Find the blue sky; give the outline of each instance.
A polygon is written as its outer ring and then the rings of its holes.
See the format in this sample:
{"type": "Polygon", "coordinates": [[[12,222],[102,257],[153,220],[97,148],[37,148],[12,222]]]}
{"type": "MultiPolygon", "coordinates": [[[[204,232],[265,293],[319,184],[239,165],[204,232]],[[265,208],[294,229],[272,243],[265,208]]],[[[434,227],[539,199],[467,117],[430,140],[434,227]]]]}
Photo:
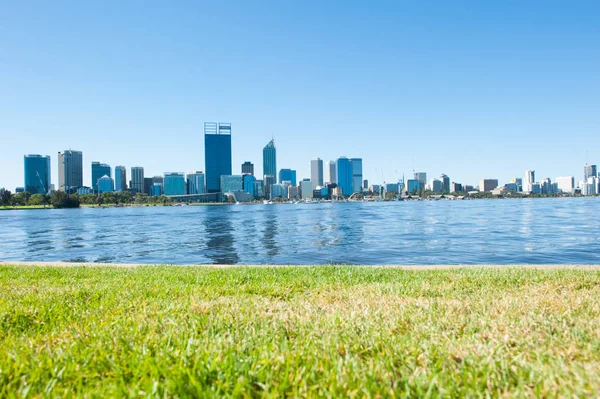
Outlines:
{"type": "Polygon", "coordinates": [[[482,178],[522,177],[526,169],[535,169],[537,178],[573,175],[580,181],[585,162],[600,163],[600,2],[594,1],[388,1],[224,1],[220,2],[182,1],[59,1],[2,2],[0,10],[0,187],[23,186],[23,155],[30,152],[52,156],[52,181],[57,184],[57,152],[70,148],[84,151],[84,184],[91,184],[90,162],[97,161],[126,166],[143,165],[148,175],[204,169],[203,122],[232,122],[233,170],[239,174],[241,162],[251,160],[262,174],[262,148],[274,135],[278,151],[278,167],[297,169],[299,178],[308,177],[311,158],[363,157],[364,176],[373,182],[390,181],[414,168],[428,173],[428,179],[445,173],[455,181],[474,185],[482,178]]]}

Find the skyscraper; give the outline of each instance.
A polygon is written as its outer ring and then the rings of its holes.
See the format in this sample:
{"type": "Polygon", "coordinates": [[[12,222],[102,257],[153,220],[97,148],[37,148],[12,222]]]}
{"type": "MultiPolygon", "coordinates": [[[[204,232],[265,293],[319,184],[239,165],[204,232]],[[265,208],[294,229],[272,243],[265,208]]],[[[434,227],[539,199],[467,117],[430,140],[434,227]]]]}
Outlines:
{"type": "Polygon", "coordinates": [[[111,177],[111,168],[109,165],[95,161],[91,162],[91,175],[92,187],[94,191],[98,191],[98,180],[104,176],[111,177]]]}
{"type": "Polygon", "coordinates": [[[124,166],[116,166],[115,169],[115,191],[119,192],[121,191],[125,191],[127,190],[127,186],[126,169],[124,166]]]}
{"type": "Polygon", "coordinates": [[[427,181],[427,176],[426,172],[415,172],[414,175],[414,180],[417,180],[421,182],[421,186],[424,187],[427,181]]]}
{"type": "Polygon", "coordinates": [[[351,158],[350,162],[352,169],[352,189],[353,193],[360,193],[362,190],[362,181],[363,173],[362,162],[362,158],[351,158]]]}
{"type": "Polygon", "coordinates": [[[322,187],[324,183],[323,180],[323,161],[319,158],[311,160],[311,179],[313,190],[317,187],[322,187]]]}
{"type": "Polygon", "coordinates": [[[180,172],[171,172],[164,174],[164,195],[167,196],[185,195],[185,180],[184,173],[180,172]]]}
{"type": "Polygon", "coordinates": [[[60,191],[75,192],[76,189],[83,186],[83,158],[82,151],[66,150],[63,152],[58,152],[58,159],[59,189],[60,191]]]}
{"type": "Polygon", "coordinates": [[[205,162],[206,184],[206,191],[209,193],[221,192],[221,181],[220,177],[223,175],[232,175],[232,159],[231,136],[231,123],[220,123],[206,122],[204,126],[205,142],[205,162]]]}
{"type": "Polygon", "coordinates": [[[523,192],[527,193],[531,193],[533,190],[533,184],[535,181],[535,171],[530,170],[526,170],[523,182],[523,192]]]}
{"type": "Polygon", "coordinates": [[[587,182],[590,177],[596,177],[598,176],[597,171],[597,166],[595,165],[587,165],[587,163],[584,167],[584,181],[587,182]]]}
{"type": "Polygon", "coordinates": [[[296,180],[297,182],[296,175],[296,170],[288,169],[281,169],[279,173],[279,182],[288,181],[293,185],[296,185],[296,180]]]}
{"type": "Polygon", "coordinates": [[[192,195],[195,194],[201,194],[205,193],[205,177],[203,171],[191,171],[193,172],[188,172],[187,177],[187,193],[192,195]]]}
{"type": "Polygon", "coordinates": [[[50,164],[50,157],[34,154],[24,156],[24,187],[25,191],[31,194],[46,194],[49,192],[51,183],[50,172],[51,167],[50,164]]]}
{"type": "Polygon", "coordinates": [[[326,165],[327,177],[329,183],[337,183],[337,182],[336,161],[333,160],[327,161],[326,165]]]}
{"type": "Polygon", "coordinates": [[[486,192],[491,191],[498,187],[498,179],[484,179],[480,181],[479,190],[481,192],[486,192]]]}
{"type": "MultiPolygon", "coordinates": [[[[273,138],[263,149],[263,175],[272,175],[275,180],[277,173],[276,149],[273,138]]],[[[265,179],[265,189],[268,190],[267,186],[267,182],[265,179]]],[[[276,180],[271,183],[272,184],[276,183],[276,180]]]]}
{"type": "Polygon", "coordinates": [[[144,193],[144,168],[138,166],[131,168],[131,181],[130,188],[136,193],[144,193]]]}
{"type": "Polygon", "coordinates": [[[254,175],[254,164],[248,161],[247,161],[243,163],[241,167],[242,173],[242,175],[254,175]]]}
{"type": "Polygon", "coordinates": [[[266,198],[270,198],[271,190],[272,185],[275,184],[275,176],[273,175],[267,175],[265,174],[263,178],[264,189],[264,193],[263,193],[266,198]]]}
{"type": "Polygon", "coordinates": [[[345,157],[339,157],[336,164],[337,176],[337,181],[338,187],[340,187],[344,196],[350,196],[353,192],[353,173],[352,166],[349,159],[345,157]]]}

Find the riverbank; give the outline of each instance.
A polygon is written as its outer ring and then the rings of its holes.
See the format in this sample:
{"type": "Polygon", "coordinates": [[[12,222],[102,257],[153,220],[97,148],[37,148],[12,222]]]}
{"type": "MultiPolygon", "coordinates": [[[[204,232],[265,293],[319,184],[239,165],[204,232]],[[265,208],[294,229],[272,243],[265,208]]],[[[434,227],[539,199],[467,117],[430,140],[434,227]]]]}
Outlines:
{"type": "Polygon", "coordinates": [[[434,269],[387,267],[184,267],[162,266],[132,267],[49,267],[0,265],[0,396],[42,395],[59,396],[70,393],[80,396],[312,396],[427,396],[597,396],[600,391],[600,274],[599,268],[547,267],[458,267],[434,269]]]}

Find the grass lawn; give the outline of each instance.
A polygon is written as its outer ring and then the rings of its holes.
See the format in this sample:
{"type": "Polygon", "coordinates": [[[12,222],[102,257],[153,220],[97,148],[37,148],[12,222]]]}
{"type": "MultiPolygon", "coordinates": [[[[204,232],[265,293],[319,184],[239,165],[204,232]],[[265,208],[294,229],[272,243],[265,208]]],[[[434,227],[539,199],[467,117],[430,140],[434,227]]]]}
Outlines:
{"type": "Polygon", "coordinates": [[[13,267],[0,265],[0,397],[59,397],[75,395],[90,397],[253,397],[310,396],[314,397],[517,396],[600,396],[600,269],[473,268],[404,270],[395,268],[340,267],[281,268],[119,267],[13,267]]]}

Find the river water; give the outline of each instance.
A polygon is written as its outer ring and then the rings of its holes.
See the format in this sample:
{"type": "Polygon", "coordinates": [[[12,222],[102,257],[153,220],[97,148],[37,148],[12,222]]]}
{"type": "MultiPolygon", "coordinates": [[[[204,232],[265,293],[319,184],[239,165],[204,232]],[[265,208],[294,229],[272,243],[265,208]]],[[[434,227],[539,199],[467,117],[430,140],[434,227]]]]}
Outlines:
{"type": "Polygon", "coordinates": [[[543,198],[494,200],[295,204],[113,208],[99,209],[37,210],[16,210],[0,211],[0,260],[135,263],[200,264],[412,264],[600,264],[600,198],[543,198]]]}

